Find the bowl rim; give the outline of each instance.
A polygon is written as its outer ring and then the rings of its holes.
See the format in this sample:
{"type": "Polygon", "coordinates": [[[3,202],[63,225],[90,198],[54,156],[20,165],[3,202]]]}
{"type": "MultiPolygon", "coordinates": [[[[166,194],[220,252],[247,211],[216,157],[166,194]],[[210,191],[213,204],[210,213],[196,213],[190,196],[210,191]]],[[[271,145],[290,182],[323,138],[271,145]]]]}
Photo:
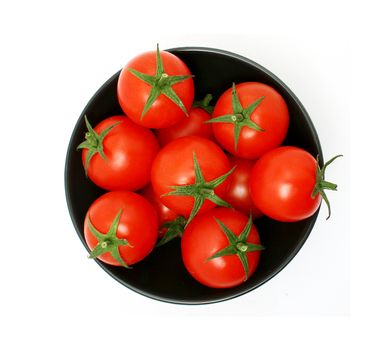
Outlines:
{"type": "MultiPolygon", "coordinates": [[[[146,297],[159,301],[173,304],[184,305],[203,305],[221,302],[239,297],[258,288],[270,280],[283,270],[294,258],[304,245],[310,234],[317,219],[321,205],[318,209],[312,216],[313,219],[307,228],[306,233],[293,250],[278,266],[273,273],[256,284],[239,292],[229,295],[212,299],[202,300],[193,300],[177,299],[169,297],[161,297],[157,295],[137,288],[128,284],[110,271],[100,260],[94,259],[97,264],[114,279],[126,287],[135,292],[146,297]]],[[[319,164],[323,165],[323,154],[321,144],[315,127],[308,113],[303,105],[297,97],[292,91],[283,81],[270,71],[256,62],[239,54],[220,49],[200,46],[187,46],[183,47],[176,47],[163,50],[173,53],[186,52],[200,52],[217,54],[226,56],[243,62],[253,66],[273,79],[277,84],[281,86],[297,105],[302,112],[308,124],[309,130],[314,141],[319,150],[319,164]]],[[[83,117],[85,112],[94,102],[104,90],[106,86],[116,79],[120,73],[121,69],[102,84],[94,94],[83,109],[73,129],[68,145],[65,158],[64,177],[64,183],[65,195],[67,206],[71,220],[77,234],[89,253],[89,250],[82,233],[77,230],[74,209],[71,203],[69,191],[69,162],[70,156],[73,151],[75,132],[83,121],[83,117]]]]}

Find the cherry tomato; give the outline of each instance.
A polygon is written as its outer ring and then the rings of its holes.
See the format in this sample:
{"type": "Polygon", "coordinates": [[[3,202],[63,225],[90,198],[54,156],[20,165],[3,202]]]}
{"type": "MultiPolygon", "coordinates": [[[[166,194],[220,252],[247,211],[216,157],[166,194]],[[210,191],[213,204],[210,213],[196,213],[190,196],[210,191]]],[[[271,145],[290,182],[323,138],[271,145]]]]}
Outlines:
{"type": "Polygon", "coordinates": [[[86,134],[86,140],[77,148],[82,148],[82,161],[88,177],[97,185],[102,188],[108,190],[130,190],[134,191],[143,187],[150,181],[150,174],[152,163],[158,151],[159,147],[155,136],[151,131],[132,122],[126,116],[114,116],[106,119],[101,122],[93,129],[86,119],[88,131],[86,134]]]}
{"type": "Polygon", "coordinates": [[[332,158],[321,170],[315,158],[305,150],[296,147],[288,146],[283,146],[270,151],[260,158],[255,164],[251,175],[250,184],[251,196],[256,206],[266,215],[276,220],[286,222],[292,222],[305,219],[313,215],[319,207],[322,197],[324,198],[330,210],[329,203],[324,191],[325,189],[336,190],[336,185],[324,180],[324,173],[326,166],[330,164],[336,157],[332,158]]]}
{"type": "Polygon", "coordinates": [[[188,68],[178,57],[168,52],[159,50],[144,53],[132,59],[122,70],[118,79],[117,94],[120,105],[126,115],[136,123],[148,128],[161,128],[168,127],[175,124],[185,118],[192,104],[194,96],[194,84],[188,68]]]}
{"type": "Polygon", "coordinates": [[[269,150],[279,146],[285,138],[288,129],[289,119],[289,114],[287,106],[283,98],[276,90],[269,86],[261,83],[253,82],[246,82],[236,85],[234,84],[232,88],[227,90],[221,95],[214,108],[213,117],[211,121],[215,138],[222,147],[233,155],[243,158],[256,159],[269,150]]]}
{"type": "Polygon", "coordinates": [[[250,160],[230,156],[229,159],[231,163],[231,166],[237,166],[231,176],[230,183],[228,190],[225,196],[225,200],[234,208],[247,215],[251,212],[254,219],[260,218],[262,215],[261,211],[256,207],[252,200],[250,193],[249,184],[252,170],[255,162],[250,160]]]}
{"type": "Polygon", "coordinates": [[[177,213],[189,218],[189,222],[197,212],[207,211],[217,205],[229,205],[221,198],[225,195],[229,183],[226,180],[231,172],[230,164],[227,157],[220,147],[210,140],[196,136],[188,136],[176,140],[166,145],[158,154],[153,164],[151,175],[152,185],[155,192],[163,204],[177,213]]]}
{"type": "Polygon", "coordinates": [[[94,201],[88,210],[85,218],[84,227],[84,233],[86,242],[88,246],[92,251],[90,257],[99,259],[108,264],[119,266],[127,266],[135,263],[141,260],[149,254],[155,245],[157,238],[158,219],[155,210],[149,202],[143,197],[135,193],[128,191],[112,191],[103,195],[94,201]]]}
{"type": "Polygon", "coordinates": [[[191,275],[199,282],[209,287],[218,288],[224,288],[233,287],[242,283],[254,273],[258,264],[260,256],[260,252],[263,248],[260,244],[260,240],[257,229],[252,223],[252,219],[239,212],[234,209],[222,208],[215,208],[205,213],[200,214],[194,218],[183,234],[181,244],[182,258],[185,266],[191,275]]]}

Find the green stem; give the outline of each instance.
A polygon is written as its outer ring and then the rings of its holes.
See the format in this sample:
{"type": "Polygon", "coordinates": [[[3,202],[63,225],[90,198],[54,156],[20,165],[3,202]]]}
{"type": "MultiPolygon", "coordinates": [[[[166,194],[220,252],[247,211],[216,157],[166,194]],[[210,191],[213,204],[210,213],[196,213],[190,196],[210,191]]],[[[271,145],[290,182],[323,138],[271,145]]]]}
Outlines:
{"type": "Polygon", "coordinates": [[[192,108],[200,108],[206,111],[207,113],[212,114],[213,110],[213,106],[211,106],[209,105],[212,99],[213,98],[211,94],[207,94],[203,99],[204,100],[195,100],[192,105],[192,108]]]}
{"type": "Polygon", "coordinates": [[[331,214],[331,208],[330,203],[326,194],[324,190],[329,190],[336,191],[337,189],[337,184],[335,184],[331,182],[325,180],[325,171],[328,166],[335,160],[340,157],[342,157],[342,155],[337,155],[327,162],[325,164],[322,168],[320,167],[319,162],[319,157],[317,157],[316,166],[316,181],[311,197],[314,198],[318,195],[320,195],[325,202],[327,206],[328,210],[328,215],[326,219],[327,220],[330,218],[331,214]]]}
{"type": "Polygon", "coordinates": [[[104,139],[109,132],[116,126],[121,122],[119,121],[111,125],[105,129],[99,134],[94,130],[88,120],[86,114],[84,117],[86,125],[88,131],[85,134],[85,140],[77,146],[77,150],[82,149],[86,149],[88,150],[84,167],[86,176],[88,176],[88,169],[90,162],[92,158],[95,154],[99,154],[105,162],[107,160],[104,151],[103,147],[103,143],[104,139]]]}
{"type": "Polygon", "coordinates": [[[237,153],[239,138],[243,126],[258,131],[262,132],[266,131],[262,128],[251,119],[251,115],[260,104],[263,101],[264,97],[261,97],[255,101],[245,108],[242,105],[238,96],[235,83],[233,83],[232,90],[232,113],[219,116],[204,122],[207,123],[230,123],[234,125],[234,133],[233,137],[234,141],[234,148],[237,153]]]}
{"type": "Polygon", "coordinates": [[[207,259],[210,260],[221,257],[229,255],[237,255],[241,262],[243,266],[245,274],[245,280],[249,279],[248,278],[249,271],[247,253],[252,251],[256,251],[265,250],[264,246],[247,242],[248,237],[250,233],[252,226],[252,215],[250,214],[248,221],[241,233],[238,236],[226,226],[223,222],[216,218],[214,219],[220,227],[222,231],[228,239],[229,245],[225,247],[207,259]]]}
{"type": "Polygon", "coordinates": [[[166,85],[167,81],[168,75],[167,73],[162,73],[159,78],[157,82],[158,87],[160,87],[160,88],[166,85]]]}
{"type": "Polygon", "coordinates": [[[327,181],[321,181],[321,187],[322,189],[337,190],[337,184],[332,183],[327,181]]]}
{"type": "Polygon", "coordinates": [[[226,173],[210,181],[206,181],[202,172],[196,156],[195,152],[193,152],[193,157],[195,177],[195,183],[193,184],[177,186],[170,186],[171,191],[162,195],[163,196],[189,196],[194,198],[194,204],[189,217],[185,225],[185,228],[200,210],[206,199],[216,204],[221,206],[230,207],[228,203],[216,195],[214,189],[224,182],[236,168],[234,167],[226,173]]]}
{"type": "Polygon", "coordinates": [[[247,244],[243,242],[240,242],[236,244],[236,248],[241,252],[246,252],[248,248],[247,244]]]}
{"type": "Polygon", "coordinates": [[[156,57],[156,72],[154,76],[152,75],[146,74],[129,67],[127,68],[130,73],[147,84],[151,86],[151,90],[149,94],[145,104],[141,115],[141,119],[142,119],[160,95],[162,94],[169,98],[173,102],[188,116],[188,113],[181,99],[172,88],[173,85],[194,77],[191,75],[169,75],[165,72],[161,56],[158,45],[157,44],[156,57]]]}
{"type": "Polygon", "coordinates": [[[202,106],[207,107],[211,101],[213,97],[212,96],[211,94],[207,94],[202,101],[202,106]]]}
{"type": "Polygon", "coordinates": [[[177,217],[177,218],[172,221],[164,223],[160,228],[161,229],[167,228],[165,229],[167,229],[164,235],[161,239],[157,244],[156,247],[159,247],[178,237],[181,237],[184,232],[185,224],[186,226],[186,221],[184,217],[180,216],[177,217]]]}
{"type": "Polygon", "coordinates": [[[93,225],[88,215],[87,222],[89,229],[94,236],[98,241],[98,243],[91,252],[89,258],[95,259],[95,258],[106,253],[110,253],[113,258],[122,266],[128,268],[129,267],[120,255],[119,248],[121,246],[127,246],[132,247],[126,239],[121,239],[117,237],[117,231],[121,214],[122,214],[122,209],[120,209],[109,228],[108,233],[103,233],[97,230],[93,225]]]}
{"type": "Polygon", "coordinates": [[[245,118],[242,114],[234,114],[231,119],[235,122],[238,123],[242,122],[245,118]]]}

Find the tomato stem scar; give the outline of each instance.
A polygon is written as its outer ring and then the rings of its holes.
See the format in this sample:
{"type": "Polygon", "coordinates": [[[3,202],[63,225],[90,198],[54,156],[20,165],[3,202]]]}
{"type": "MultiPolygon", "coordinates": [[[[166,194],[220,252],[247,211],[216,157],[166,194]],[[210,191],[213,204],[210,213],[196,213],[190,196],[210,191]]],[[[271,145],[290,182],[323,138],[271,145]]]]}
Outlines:
{"type": "Polygon", "coordinates": [[[226,226],[223,222],[216,218],[214,219],[220,227],[222,231],[228,239],[229,245],[220,250],[207,259],[210,260],[221,257],[229,255],[237,255],[241,262],[243,266],[245,273],[245,280],[249,279],[248,278],[249,270],[248,262],[247,253],[255,251],[263,250],[264,246],[257,244],[247,242],[248,237],[250,233],[252,226],[252,214],[250,213],[248,221],[241,233],[238,236],[226,226]]]}
{"type": "Polygon", "coordinates": [[[206,181],[202,172],[196,156],[195,152],[193,152],[193,160],[195,176],[195,183],[190,185],[171,186],[171,191],[167,193],[162,194],[162,196],[190,196],[194,198],[194,204],[189,217],[185,225],[185,227],[189,224],[198,212],[203,205],[205,200],[209,200],[214,203],[221,206],[227,207],[231,207],[228,203],[221,198],[216,195],[214,189],[224,182],[234,170],[235,170],[236,166],[234,167],[226,173],[210,181],[206,181]]]}
{"type": "Polygon", "coordinates": [[[230,123],[234,124],[234,147],[236,152],[237,150],[239,137],[243,127],[247,127],[257,131],[264,132],[265,130],[257,124],[250,118],[252,114],[261,103],[265,97],[264,96],[259,98],[248,106],[247,107],[243,107],[238,96],[235,83],[233,83],[232,88],[232,106],[233,114],[227,114],[215,117],[205,122],[206,123],[230,123]]]}

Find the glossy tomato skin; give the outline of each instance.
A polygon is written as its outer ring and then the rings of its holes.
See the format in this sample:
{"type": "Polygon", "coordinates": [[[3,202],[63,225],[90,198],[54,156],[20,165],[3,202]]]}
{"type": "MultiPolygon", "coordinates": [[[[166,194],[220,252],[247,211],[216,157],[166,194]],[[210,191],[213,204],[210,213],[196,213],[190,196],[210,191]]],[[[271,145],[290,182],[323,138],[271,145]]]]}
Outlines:
{"type": "Polygon", "coordinates": [[[322,198],[318,195],[313,198],[311,196],[316,180],[316,161],[314,157],[306,151],[297,147],[285,146],[272,150],[264,155],[256,162],[252,171],[250,183],[251,196],[256,206],[266,215],[276,220],[286,222],[292,222],[305,219],[313,215],[319,207],[322,198]]]}
{"type": "MultiPolygon", "coordinates": [[[[199,282],[209,287],[216,288],[227,288],[236,286],[244,282],[246,276],[244,268],[237,255],[230,255],[208,260],[211,256],[227,246],[229,243],[227,238],[218,224],[215,220],[216,217],[238,236],[241,233],[248,221],[248,217],[234,209],[223,208],[215,208],[205,213],[197,215],[187,227],[182,237],[181,244],[182,258],[185,266],[190,274],[199,282]]],[[[254,273],[259,262],[260,256],[260,251],[247,253],[249,272],[248,278],[254,273]]],[[[246,242],[260,244],[260,239],[256,227],[252,225],[251,231],[246,242]]]]}
{"type": "MultiPolygon", "coordinates": [[[[194,205],[194,198],[189,196],[161,196],[173,190],[170,186],[179,186],[193,184],[195,183],[195,175],[193,159],[193,151],[195,153],[204,177],[206,181],[210,181],[226,173],[231,169],[229,161],[227,157],[220,147],[210,140],[197,136],[188,136],[176,140],[168,144],[160,150],[153,163],[151,174],[152,185],[155,192],[163,204],[179,214],[188,217],[194,205]]],[[[215,194],[221,198],[225,196],[229,183],[228,179],[215,188],[215,194]]],[[[199,212],[204,212],[216,206],[215,204],[206,199],[199,212]]]]}
{"type": "Polygon", "coordinates": [[[255,163],[254,161],[231,156],[229,158],[232,167],[236,166],[235,170],[231,175],[231,180],[226,194],[225,199],[231,206],[248,216],[251,210],[253,219],[259,218],[263,215],[259,209],[255,205],[251,197],[249,185],[250,185],[250,179],[252,170],[255,163]]]}
{"type": "Polygon", "coordinates": [[[210,114],[201,108],[192,108],[189,113],[189,116],[184,118],[176,124],[170,127],[156,130],[155,132],[161,146],[164,146],[170,142],[182,137],[187,136],[198,136],[213,140],[212,124],[206,123],[205,122],[211,119],[210,114]]]}
{"type": "MultiPolygon", "coordinates": [[[[120,255],[127,265],[131,265],[143,259],[151,252],[155,245],[158,236],[157,232],[158,220],[155,210],[149,202],[143,197],[133,192],[127,191],[112,191],[103,195],[94,201],[87,212],[84,224],[84,232],[86,243],[92,251],[97,244],[99,242],[91,232],[87,223],[88,217],[96,229],[100,232],[107,233],[113,221],[121,208],[122,210],[117,231],[117,238],[126,239],[132,247],[126,245],[119,247],[120,255]]],[[[110,265],[120,266],[120,264],[112,257],[110,253],[104,253],[97,258],[110,265]]]]}
{"type": "MultiPolygon", "coordinates": [[[[247,82],[236,85],[236,89],[241,103],[244,109],[258,99],[264,97],[262,101],[251,115],[251,120],[266,131],[257,131],[247,127],[242,128],[239,138],[237,151],[235,150],[234,135],[234,125],[230,123],[213,123],[212,126],[214,135],[219,144],[227,151],[236,156],[249,159],[256,159],[269,150],[279,146],[283,141],[287,133],[289,122],[289,113],[288,108],[282,96],[273,88],[265,84],[254,82],[247,82]]],[[[232,87],[221,95],[215,106],[212,118],[233,113],[232,104],[232,87]]]]}
{"type": "MultiPolygon", "coordinates": [[[[158,219],[158,224],[159,228],[164,224],[171,221],[175,220],[178,216],[176,213],[164,205],[155,194],[151,185],[148,185],[143,189],[141,193],[152,205],[155,209],[157,213],[158,219]]],[[[162,229],[158,230],[160,239],[162,237],[163,237],[166,230],[160,230],[162,229]]]]}
{"type": "MultiPolygon", "coordinates": [[[[167,97],[162,94],[158,97],[146,114],[141,119],[141,115],[152,87],[132,74],[127,68],[131,68],[143,73],[150,75],[155,76],[156,72],[156,51],[150,51],[137,56],[130,61],[122,70],[118,79],[117,94],[120,105],[126,115],[136,123],[148,128],[162,128],[171,126],[182,120],[186,116],[182,109],[179,107],[167,97]]],[[[169,75],[189,75],[191,74],[187,66],[177,56],[165,51],[160,51],[165,72],[169,75]]],[[[188,112],[194,100],[194,84],[191,78],[171,86],[183,103],[188,112]]]]}
{"type": "MultiPolygon", "coordinates": [[[[104,120],[93,128],[99,134],[108,127],[116,123],[119,123],[111,129],[105,137],[103,141],[103,148],[107,161],[105,161],[98,152],[91,158],[88,169],[88,176],[95,184],[104,189],[109,190],[130,190],[134,191],[143,187],[150,181],[150,172],[153,161],[159,149],[157,140],[153,133],[149,130],[133,123],[126,116],[112,116],[104,120]]],[[[82,154],[82,161],[84,166],[88,149],[83,149],[82,154]]]]}

